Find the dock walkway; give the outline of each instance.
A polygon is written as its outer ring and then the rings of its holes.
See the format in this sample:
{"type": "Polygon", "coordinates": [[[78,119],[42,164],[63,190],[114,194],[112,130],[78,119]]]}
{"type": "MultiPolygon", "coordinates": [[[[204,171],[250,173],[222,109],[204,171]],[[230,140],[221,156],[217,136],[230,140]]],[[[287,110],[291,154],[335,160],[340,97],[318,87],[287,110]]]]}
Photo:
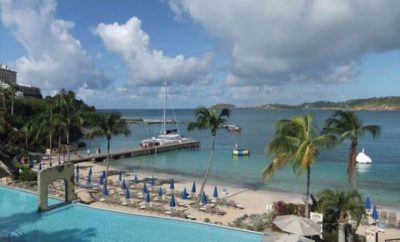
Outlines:
{"type": "MultiPolygon", "coordinates": [[[[198,149],[200,146],[200,142],[195,140],[191,140],[187,141],[183,141],[179,143],[170,144],[166,144],[161,146],[145,147],[136,147],[132,149],[114,152],[110,153],[110,159],[112,160],[131,157],[138,156],[153,154],[177,150],[189,150],[198,149]]],[[[76,163],[90,161],[104,161],[107,157],[106,151],[105,153],[90,155],[77,158],[70,159],[72,163],[76,163]]]]}

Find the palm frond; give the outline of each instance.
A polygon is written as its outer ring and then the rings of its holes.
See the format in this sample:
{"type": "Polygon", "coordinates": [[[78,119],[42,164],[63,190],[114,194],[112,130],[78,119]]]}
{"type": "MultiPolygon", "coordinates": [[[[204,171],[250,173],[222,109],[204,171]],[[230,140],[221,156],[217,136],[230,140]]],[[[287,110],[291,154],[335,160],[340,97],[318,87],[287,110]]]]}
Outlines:
{"type": "Polygon", "coordinates": [[[376,125],[367,125],[360,128],[362,129],[362,133],[369,133],[371,134],[373,138],[375,138],[379,136],[381,132],[381,130],[380,126],[376,125]]]}

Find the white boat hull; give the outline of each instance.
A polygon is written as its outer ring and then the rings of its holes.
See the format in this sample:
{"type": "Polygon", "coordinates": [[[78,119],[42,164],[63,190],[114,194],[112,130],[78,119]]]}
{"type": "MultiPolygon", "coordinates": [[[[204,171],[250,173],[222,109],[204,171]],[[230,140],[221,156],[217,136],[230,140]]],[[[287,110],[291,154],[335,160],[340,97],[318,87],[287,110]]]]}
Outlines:
{"type": "Polygon", "coordinates": [[[367,155],[364,153],[364,149],[357,155],[356,160],[356,162],[362,164],[368,164],[372,163],[372,159],[367,155]]]}

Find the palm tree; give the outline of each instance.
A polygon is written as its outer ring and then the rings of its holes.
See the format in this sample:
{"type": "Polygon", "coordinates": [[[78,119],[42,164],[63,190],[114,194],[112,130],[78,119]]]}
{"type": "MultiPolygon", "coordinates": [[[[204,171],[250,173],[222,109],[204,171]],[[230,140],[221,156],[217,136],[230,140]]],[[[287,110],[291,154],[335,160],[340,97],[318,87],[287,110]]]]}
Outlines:
{"type": "Polygon", "coordinates": [[[374,139],[376,137],[380,134],[380,126],[376,125],[369,125],[363,126],[362,121],[358,117],[355,112],[351,111],[344,111],[341,110],[334,112],[330,118],[326,120],[326,127],[324,128],[324,132],[335,134],[339,136],[339,141],[342,142],[345,140],[350,140],[351,142],[349,152],[348,167],[347,171],[349,180],[352,184],[353,189],[356,189],[356,179],[355,174],[356,160],[356,156],[358,141],[359,137],[366,133],[370,133],[374,139]]]}
{"type": "Polygon", "coordinates": [[[0,86],[0,95],[2,96],[3,108],[5,112],[6,110],[6,96],[8,99],[9,97],[11,101],[10,106],[11,104],[10,112],[10,116],[13,116],[14,114],[14,105],[15,93],[16,89],[14,85],[15,84],[7,84],[6,87],[0,86]]]}
{"type": "Polygon", "coordinates": [[[11,84],[9,88],[10,89],[9,92],[10,90],[11,100],[11,109],[10,113],[12,117],[14,114],[14,109],[15,93],[16,89],[14,85],[15,84],[11,84]]]}
{"type": "Polygon", "coordinates": [[[89,138],[100,137],[106,137],[107,141],[107,163],[105,181],[107,185],[108,172],[109,170],[110,152],[110,147],[111,143],[112,135],[124,134],[126,136],[130,134],[130,130],[126,120],[121,118],[121,114],[117,112],[110,113],[104,113],[100,114],[97,121],[97,125],[89,132],[85,135],[89,138]]]}
{"type": "MultiPolygon", "coordinates": [[[[221,109],[218,114],[217,108],[209,109],[205,108],[207,107],[200,107],[195,110],[196,121],[189,123],[188,128],[189,131],[196,129],[207,129],[211,130],[212,140],[212,146],[211,153],[208,165],[208,168],[205,174],[199,193],[201,195],[202,194],[210,172],[214,156],[215,150],[215,144],[217,129],[225,124],[230,115],[230,110],[226,108],[221,109]]],[[[200,200],[200,195],[199,197],[200,200]]]]}
{"type": "Polygon", "coordinates": [[[83,123],[82,112],[79,107],[75,102],[75,100],[74,96],[69,95],[65,95],[63,91],[59,93],[60,97],[58,101],[58,106],[61,112],[62,117],[63,121],[63,127],[65,128],[66,142],[68,162],[70,162],[70,136],[73,129],[82,128],[83,123]]]}
{"type": "Polygon", "coordinates": [[[297,172],[302,175],[306,169],[307,171],[307,186],[305,206],[305,217],[309,217],[310,182],[311,166],[316,162],[319,148],[326,148],[333,147],[335,143],[335,136],[328,134],[319,134],[318,130],[313,121],[313,116],[309,114],[302,116],[296,116],[289,120],[285,119],[278,121],[276,128],[275,135],[272,140],[267,146],[267,153],[272,156],[272,162],[262,170],[262,176],[264,180],[272,178],[275,171],[280,169],[290,163],[297,172]]]}
{"type": "Polygon", "coordinates": [[[54,136],[63,128],[62,124],[63,124],[62,120],[59,114],[55,112],[56,107],[52,105],[51,105],[47,107],[46,112],[45,112],[39,116],[37,120],[40,130],[37,135],[41,135],[43,134],[49,138],[49,160],[50,164],[52,164],[52,160],[53,140],[54,136]]]}
{"type": "Polygon", "coordinates": [[[324,212],[331,210],[335,211],[336,213],[338,225],[338,242],[345,242],[345,225],[348,221],[350,215],[353,220],[360,221],[365,212],[363,201],[359,192],[355,190],[347,191],[341,191],[329,189],[325,189],[319,193],[319,204],[324,212]]]}

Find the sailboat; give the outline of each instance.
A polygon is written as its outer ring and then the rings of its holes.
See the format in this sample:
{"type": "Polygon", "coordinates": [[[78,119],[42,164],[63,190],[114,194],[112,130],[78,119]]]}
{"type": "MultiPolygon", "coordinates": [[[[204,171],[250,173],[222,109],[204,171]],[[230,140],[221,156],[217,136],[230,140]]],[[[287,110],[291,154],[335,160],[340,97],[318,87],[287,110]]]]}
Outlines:
{"type": "MultiPolygon", "coordinates": [[[[184,141],[189,141],[189,139],[184,137],[179,133],[178,128],[174,129],[166,129],[166,125],[167,121],[166,119],[167,101],[168,90],[167,89],[167,81],[165,81],[164,84],[165,89],[164,96],[163,117],[162,115],[161,129],[160,133],[157,137],[153,137],[146,139],[142,140],[140,144],[141,147],[147,147],[160,146],[170,144],[178,144],[183,142],[184,141]]],[[[176,119],[175,122],[176,124],[176,119]]]]}

